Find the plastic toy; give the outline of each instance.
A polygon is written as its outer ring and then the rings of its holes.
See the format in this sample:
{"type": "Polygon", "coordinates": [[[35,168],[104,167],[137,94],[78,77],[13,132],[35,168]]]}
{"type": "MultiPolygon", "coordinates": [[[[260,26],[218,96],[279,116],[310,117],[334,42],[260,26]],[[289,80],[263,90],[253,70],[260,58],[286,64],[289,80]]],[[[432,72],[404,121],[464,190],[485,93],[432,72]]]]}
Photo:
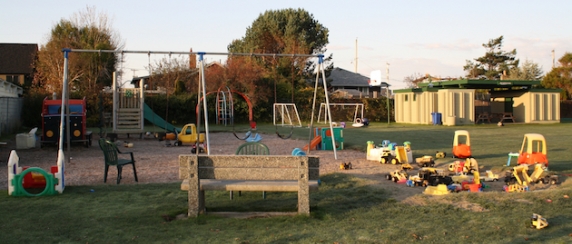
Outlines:
{"type": "Polygon", "coordinates": [[[51,174],[42,169],[37,167],[26,167],[28,166],[20,167],[19,164],[19,158],[15,150],[12,150],[8,162],[8,194],[12,196],[31,196],[54,195],[62,193],[65,187],[64,174],[64,157],[63,150],[59,150],[58,154],[57,165],[51,167],[51,174]],[[37,193],[29,192],[31,188],[44,189],[37,193]]]}
{"type": "Polygon", "coordinates": [[[435,165],[435,163],[432,156],[422,156],[424,157],[416,158],[416,163],[421,167],[434,167],[435,165]]]}
{"type": "Polygon", "coordinates": [[[530,175],[528,174],[529,166],[525,164],[523,165],[515,166],[512,170],[506,173],[505,182],[508,186],[517,184],[523,186],[527,186],[531,183],[556,184],[558,183],[558,176],[546,173],[546,169],[543,164],[535,164],[533,172],[530,175]]]}
{"type": "Polygon", "coordinates": [[[388,174],[387,173],[385,177],[387,180],[391,180],[394,182],[403,182],[407,180],[408,176],[407,172],[406,172],[403,170],[396,170],[388,174]]]}
{"type": "Polygon", "coordinates": [[[533,133],[529,133],[524,135],[524,139],[519,154],[518,160],[518,164],[526,164],[530,165],[540,163],[545,165],[545,167],[548,167],[547,152],[546,142],[544,137],[540,134],[533,133]]]}
{"type": "Polygon", "coordinates": [[[437,151],[436,154],[435,158],[444,158],[446,157],[446,153],[445,152],[437,151]]]}
{"type": "Polygon", "coordinates": [[[452,163],[448,166],[449,171],[454,172],[458,174],[463,173],[471,173],[479,170],[478,162],[473,158],[466,158],[464,162],[459,160],[452,163]]]}
{"type": "Polygon", "coordinates": [[[535,213],[534,212],[531,218],[531,228],[540,229],[542,229],[548,226],[548,221],[540,215],[535,213]]]}
{"type": "MultiPolygon", "coordinates": [[[[388,141],[384,141],[381,148],[381,152],[375,150],[375,153],[381,153],[380,163],[384,164],[388,163],[395,164],[403,163],[402,164],[408,163],[407,164],[413,163],[413,157],[411,149],[411,143],[406,141],[403,146],[397,146],[396,143],[389,143],[388,141]]],[[[371,154],[373,149],[369,149],[371,154]]]]}
{"type": "Polygon", "coordinates": [[[480,181],[480,176],[478,171],[474,171],[473,174],[473,181],[468,183],[463,186],[463,188],[464,190],[466,186],[470,192],[478,192],[482,190],[482,185],[480,181]]]}
{"type": "Polygon", "coordinates": [[[473,157],[472,156],[469,132],[465,130],[457,130],[455,132],[453,144],[453,157],[457,158],[461,158],[463,158],[461,159],[473,157]],[[462,142],[460,141],[464,141],[464,143],[462,142]]]}
{"type": "Polygon", "coordinates": [[[205,140],[205,135],[206,134],[202,133],[199,135],[197,134],[196,125],[192,123],[188,124],[186,124],[178,134],[176,140],[177,138],[177,143],[176,141],[175,145],[181,145],[184,143],[188,143],[193,144],[197,143],[197,141],[202,144],[205,140]]]}
{"type": "Polygon", "coordinates": [[[445,183],[445,181],[452,184],[452,180],[440,169],[429,167],[425,167],[420,169],[416,175],[410,175],[407,181],[407,185],[412,187],[415,186],[423,186],[425,187],[429,185],[436,185],[440,183],[445,183]],[[448,180],[443,178],[448,177],[448,180]]]}
{"type": "Polygon", "coordinates": [[[426,186],[428,187],[424,190],[423,194],[432,195],[443,195],[451,193],[447,185],[445,184],[439,184],[436,186],[426,186]]]}
{"type": "MultiPolygon", "coordinates": [[[[48,100],[46,97],[43,102],[42,111],[42,131],[41,144],[48,143],[58,143],[59,141],[61,118],[61,114],[62,100],[48,100]]],[[[86,131],[86,99],[69,99],[70,142],[84,142],[86,147],[91,146],[91,131],[86,131]]]]}
{"type": "Polygon", "coordinates": [[[481,177],[480,178],[481,181],[492,182],[498,181],[499,177],[498,174],[494,174],[491,170],[486,170],[485,176],[481,177]]]}
{"type": "Polygon", "coordinates": [[[351,162],[347,163],[341,163],[340,165],[340,169],[343,170],[348,170],[353,168],[351,162]]]}

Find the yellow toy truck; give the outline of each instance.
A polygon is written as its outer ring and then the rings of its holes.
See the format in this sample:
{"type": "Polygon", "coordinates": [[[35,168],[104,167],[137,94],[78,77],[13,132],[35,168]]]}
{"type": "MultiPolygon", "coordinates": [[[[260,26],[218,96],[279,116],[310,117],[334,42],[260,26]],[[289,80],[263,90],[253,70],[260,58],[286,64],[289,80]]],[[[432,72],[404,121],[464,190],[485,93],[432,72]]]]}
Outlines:
{"type": "Polygon", "coordinates": [[[198,143],[202,144],[205,140],[205,134],[203,133],[202,132],[199,136],[196,129],[196,125],[192,123],[188,124],[187,123],[177,135],[177,140],[175,143],[176,147],[185,144],[196,144],[198,139],[198,143]]]}

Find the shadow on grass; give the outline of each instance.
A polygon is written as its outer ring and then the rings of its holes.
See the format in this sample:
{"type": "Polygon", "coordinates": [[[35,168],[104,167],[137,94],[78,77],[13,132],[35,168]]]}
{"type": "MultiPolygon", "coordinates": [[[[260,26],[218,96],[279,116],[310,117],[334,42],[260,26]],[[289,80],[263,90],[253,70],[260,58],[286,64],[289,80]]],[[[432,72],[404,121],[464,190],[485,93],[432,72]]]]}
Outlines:
{"type": "MultiPolygon", "coordinates": [[[[346,212],[362,208],[368,208],[386,201],[390,197],[387,193],[381,189],[375,189],[367,186],[364,180],[354,176],[346,174],[335,173],[322,176],[318,192],[311,192],[310,196],[311,216],[320,219],[324,216],[331,213],[342,214],[346,212]]],[[[207,191],[205,194],[207,212],[211,211],[216,212],[230,211],[231,212],[250,212],[254,211],[267,212],[297,212],[297,201],[298,197],[296,192],[266,192],[267,196],[264,200],[261,192],[242,192],[240,197],[235,191],[233,200],[230,200],[229,193],[222,191],[207,191]]]]}

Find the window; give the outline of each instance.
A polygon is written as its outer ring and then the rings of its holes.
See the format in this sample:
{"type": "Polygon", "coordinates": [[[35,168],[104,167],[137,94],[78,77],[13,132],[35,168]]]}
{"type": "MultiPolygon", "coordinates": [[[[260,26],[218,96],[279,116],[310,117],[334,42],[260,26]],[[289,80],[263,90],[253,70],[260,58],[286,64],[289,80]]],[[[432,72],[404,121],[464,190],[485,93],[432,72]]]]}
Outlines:
{"type": "Polygon", "coordinates": [[[405,98],[405,102],[409,101],[408,100],[408,95],[406,93],[405,98]]]}
{"type": "Polygon", "coordinates": [[[7,75],[6,77],[6,81],[16,84],[19,84],[19,76],[17,75],[7,75]]]}

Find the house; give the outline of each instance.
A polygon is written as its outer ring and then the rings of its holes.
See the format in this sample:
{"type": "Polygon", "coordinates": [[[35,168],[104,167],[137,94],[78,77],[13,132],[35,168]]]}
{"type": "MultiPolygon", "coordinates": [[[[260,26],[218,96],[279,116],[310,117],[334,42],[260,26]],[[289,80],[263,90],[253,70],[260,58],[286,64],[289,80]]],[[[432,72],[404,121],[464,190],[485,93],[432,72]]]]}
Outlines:
{"type": "Polygon", "coordinates": [[[34,70],[33,65],[37,56],[38,48],[37,44],[4,43],[3,43],[0,43],[0,79],[4,80],[17,85],[26,87],[31,85],[34,75],[34,70]]]}
{"type": "Polygon", "coordinates": [[[511,80],[426,80],[417,84],[419,88],[394,90],[395,112],[395,119],[396,123],[420,124],[466,125],[481,122],[480,118],[485,118],[485,122],[549,123],[560,123],[560,89],[541,89],[535,87],[540,85],[540,81],[511,80]]]}
{"type": "MultiPolygon", "coordinates": [[[[130,83],[134,88],[139,88],[141,79],[145,80],[144,81],[146,86],[145,90],[165,90],[165,88],[158,86],[155,81],[153,83],[152,79],[162,80],[162,74],[156,74],[155,72],[153,76],[150,80],[149,76],[133,77],[130,83]]],[[[182,77],[179,78],[184,80],[197,79],[199,72],[199,68],[194,68],[183,71],[182,77]]],[[[209,72],[209,70],[219,69],[223,69],[224,65],[219,62],[212,62],[205,65],[205,72],[209,72]]]]}
{"type": "Polygon", "coordinates": [[[380,95],[385,94],[389,84],[385,82],[375,81],[374,82],[368,77],[340,68],[334,68],[326,79],[329,81],[329,86],[333,96],[338,96],[346,98],[358,98],[362,97],[367,98],[376,98],[380,95]]]}

